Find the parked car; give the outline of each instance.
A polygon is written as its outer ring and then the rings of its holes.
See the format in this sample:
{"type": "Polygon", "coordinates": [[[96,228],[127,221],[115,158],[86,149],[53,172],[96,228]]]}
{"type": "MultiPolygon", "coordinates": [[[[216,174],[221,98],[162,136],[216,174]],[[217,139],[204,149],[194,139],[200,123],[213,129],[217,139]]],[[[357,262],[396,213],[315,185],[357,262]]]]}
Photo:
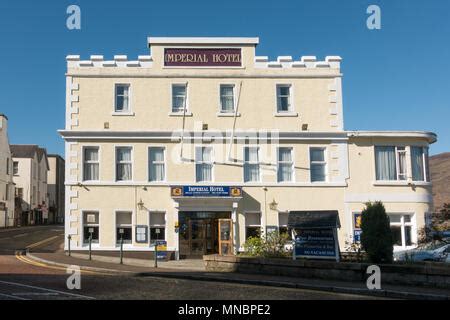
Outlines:
{"type": "Polygon", "coordinates": [[[422,246],[415,249],[401,251],[394,253],[394,261],[412,261],[416,262],[425,261],[444,261],[449,262],[450,250],[450,243],[444,242],[439,242],[437,243],[433,243],[422,246]]]}

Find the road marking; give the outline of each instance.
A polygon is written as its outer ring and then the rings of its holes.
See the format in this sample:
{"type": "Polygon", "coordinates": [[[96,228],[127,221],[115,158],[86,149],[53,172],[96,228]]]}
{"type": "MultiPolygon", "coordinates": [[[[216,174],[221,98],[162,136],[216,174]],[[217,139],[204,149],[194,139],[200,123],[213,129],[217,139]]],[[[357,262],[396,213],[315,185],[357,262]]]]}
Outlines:
{"type": "Polygon", "coordinates": [[[51,237],[47,239],[45,239],[41,241],[34,243],[26,247],[26,249],[29,249],[34,248],[41,245],[46,243],[49,242],[50,242],[58,238],[58,236],[55,236],[51,237]]]}
{"type": "Polygon", "coordinates": [[[20,292],[16,293],[12,293],[13,296],[59,296],[59,293],[47,292],[20,292]]]}
{"type": "Polygon", "coordinates": [[[28,233],[22,233],[24,234],[19,234],[12,237],[15,238],[22,237],[28,235],[28,233]]]}
{"type": "MultiPolygon", "coordinates": [[[[59,266],[53,266],[33,260],[25,256],[24,256],[19,252],[16,253],[16,258],[21,261],[28,264],[39,267],[56,270],[62,271],[66,272],[68,268],[59,266]]],[[[80,272],[83,274],[104,275],[110,275],[109,273],[105,273],[87,270],[80,269],[80,272]]]]}
{"type": "Polygon", "coordinates": [[[90,299],[96,299],[93,297],[87,296],[78,294],[70,293],[62,291],[51,289],[35,286],[28,285],[20,283],[11,282],[7,281],[1,281],[0,279],[0,283],[6,284],[9,285],[22,287],[39,290],[51,292],[60,294],[64,295],[68,295],[70,296],[83,298],[90,299]]]}
{"type": "Polygon", "coordinates": [[[19,297],[18,297],[6,294],[0,293],[0,297],[1,296],[13,299],[20,300],[30,300],[25,298],[19,297]]]}

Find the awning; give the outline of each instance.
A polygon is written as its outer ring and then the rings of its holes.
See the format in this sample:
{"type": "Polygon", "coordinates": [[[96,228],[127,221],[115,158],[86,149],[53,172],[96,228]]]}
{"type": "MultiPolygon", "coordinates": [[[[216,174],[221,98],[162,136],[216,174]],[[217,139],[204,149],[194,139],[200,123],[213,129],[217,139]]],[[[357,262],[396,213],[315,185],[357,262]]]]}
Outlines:
{"type": "Polygon", "coordinates": [[[337,210],[326,210],[322,211],[289,211],[288,222],[288,227],[293,228],[303,229],[322,228],[340,228],[339,214],[337,210]]]}

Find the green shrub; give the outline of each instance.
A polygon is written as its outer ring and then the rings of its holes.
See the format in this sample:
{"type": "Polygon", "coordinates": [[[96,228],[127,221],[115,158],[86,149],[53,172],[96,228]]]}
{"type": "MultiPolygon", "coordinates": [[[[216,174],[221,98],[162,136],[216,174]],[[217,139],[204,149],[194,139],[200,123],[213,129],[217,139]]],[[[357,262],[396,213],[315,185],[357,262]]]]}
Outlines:
{"type": "Polygon", "coordinates": [[[369,201],[362,213],[361,230],[362,230],[361,237],[361,244],[364,250],[366,251],[369,261],[375,263],[391,263],[393,260],[393,243],[390,226],[390,222],[385,210],[384,205],[380,202],[370,203],[369,201]]]}
{"type": "Polygon", "coordinates": [[[244,244],[245,254],[251,256],[265,257],[268,258],[285,257],[289,256],[289,252],[285,249],[285,245],[290,237],[288,234],[283,233],[281,234],[277,231],[272,231],[260,237],[249,237],[244,244]]]}

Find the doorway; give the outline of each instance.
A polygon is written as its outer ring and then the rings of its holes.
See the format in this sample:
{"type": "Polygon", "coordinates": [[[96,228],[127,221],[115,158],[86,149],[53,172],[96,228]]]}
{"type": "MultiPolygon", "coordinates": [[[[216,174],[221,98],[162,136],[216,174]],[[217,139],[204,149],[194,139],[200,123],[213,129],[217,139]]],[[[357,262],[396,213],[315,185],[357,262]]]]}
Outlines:
{"type": "Polygon", "coordinates": [[[219,219],[230,219],[231,215],[231,212],[179,212],[179,242],[180,258],[202,258],[203,255],[210,254],[219,253],[219,219]]]}

